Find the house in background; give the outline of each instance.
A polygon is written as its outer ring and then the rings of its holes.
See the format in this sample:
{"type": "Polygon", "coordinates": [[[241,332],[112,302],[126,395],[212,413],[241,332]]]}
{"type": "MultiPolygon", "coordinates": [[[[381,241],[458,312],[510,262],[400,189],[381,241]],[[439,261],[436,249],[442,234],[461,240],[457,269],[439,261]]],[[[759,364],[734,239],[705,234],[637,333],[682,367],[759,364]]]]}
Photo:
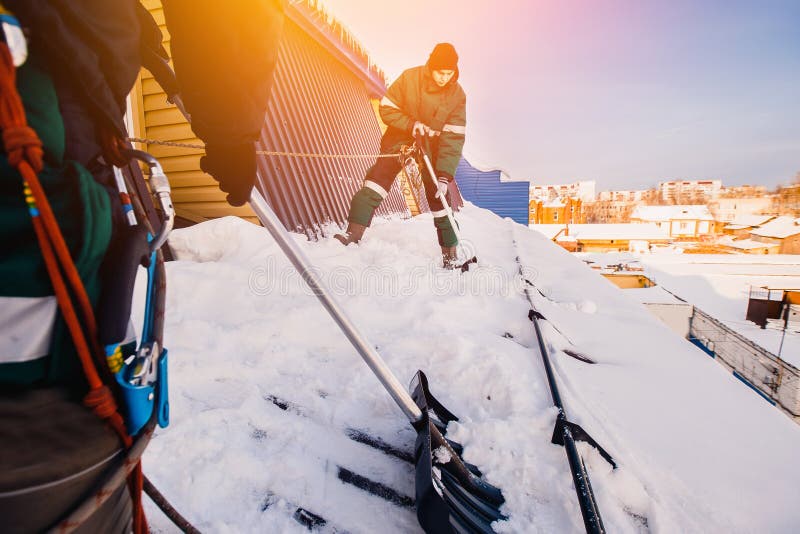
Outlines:
{"type": "Polygon", "coordinates": [[[770,212],[773,202],[773,198],[765,194],[760,196],[744,197],[733,197],[723,196],[715,200],[708,205],[710,211],[717,222],[724,223],[730,223],[743,216],[751,216],[770,212]]]}
{"type": "Polygon", "coordinates": [[[529,228],[540,233],[569,251],[574,252],[625,252],[630,251],[645,252],[656,246],[665,246],[675,241],[669,235],[665,229],[653,224],[641,224],[628,223],[620,224],[531,224],[529,228]]]}
{"type": "Polygon", "coordinates": [[[800,254],[800,219],[789,216],[751,216],[749,217],[741,217],[725,227],[725,235],[716,243],[728,251],[746,254],[800,254]]]}
{"type": "Polygon", "coordinates": [[[583,209],[583,202],[580,198],[574,197],[566,197],[550,200],[532,199],[529,204],[529,224],[562,224],[566,223],[571,224],[585,223],[586,219],[583,209]]]}
{"type": "Polygon", "coordinates": [[[558,185],[530,185],[529,224],[561,224],[566,223],[573,224],[586,222],[586,216],[583,208],[584,204],[593,202],[595,197],[596,181],[580,181],[574,183],[558,185]]]}
{"type": "Polygon", "coordinates": [[[648,223],[653,224],[667,231],[669,236],[678,239],[697,239],[715,234],[715,221],[706,205],[672,205],[670,206],[636,206],[630,218],[632,223],[648,223]]]}
{"type": "Polygon", "coordinates": [[[776,246],[778,247],[777,253],[784,254],[800,254],[800,218],[796,218],[789,216],[780,216],[754,229],[750,232],[752,240],[759,243],[776,246]]]}
{"type": "Polygon", "coordinates": [[[772,215],[740,215],[723,227],[722,231],[724,235],[730,235],[736,238],[744,238],[749,236],[752,230],[770,221],[776,217],[772,215]]]}
{"type": "Polygon", "coordinates": [[[482,170],[470,164],[466,159],[462,158],[456,171],[455,180],[463,200],[471,202],[477,206],[487,209],[502,217],[508,217],[517,222],[527,226],[529,219],[529,193],[530,183],[526,181],[513,181],[501,170],[497,169],[489,170],[482,170]]]}

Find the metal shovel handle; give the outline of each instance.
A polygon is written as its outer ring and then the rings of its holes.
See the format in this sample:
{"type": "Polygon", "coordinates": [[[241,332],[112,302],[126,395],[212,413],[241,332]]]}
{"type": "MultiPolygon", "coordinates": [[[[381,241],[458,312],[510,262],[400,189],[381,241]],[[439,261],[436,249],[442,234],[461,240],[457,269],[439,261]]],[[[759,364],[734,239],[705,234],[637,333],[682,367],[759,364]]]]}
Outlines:
{"type": "Polygon", "coordinates": [[[317,273],[311,268],[311,264],[277,217],[258,190],[254,188],[248,202],[260,221],[273,237],[281,249],[308,285],[356,350],[407,417],[412,424],[424,418],[422,412],[373,346],[357,328],[334,298],[317,273]]]}
{"type": "Polygon", "coordinates": [[[431,181],[444,208],[449,221],[452,227],[458,241],[458,246],[462,248],[462,255],[467,256],[464,252],[459,228],[456,224],[452,210],[447,200],[445,195],[440,192],[433,166],[427,151],[423,145],[420,135],[415,135],[415,141],[421,153],[428,172],[428,176],[431,181]]]}

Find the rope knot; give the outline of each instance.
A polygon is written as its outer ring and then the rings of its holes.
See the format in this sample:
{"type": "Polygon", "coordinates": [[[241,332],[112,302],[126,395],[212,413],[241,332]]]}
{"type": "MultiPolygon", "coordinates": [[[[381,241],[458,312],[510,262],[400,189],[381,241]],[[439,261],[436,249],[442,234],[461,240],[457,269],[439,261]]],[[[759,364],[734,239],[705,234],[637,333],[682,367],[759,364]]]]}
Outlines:
{"type": "Polygon", "coordinates": [[[105,420],[110,418],[117,413],[117,409],[116,402],[110,390],[106,385],[97,388],[91,389],[84,398],[84,405],[91,409],[99,417],[105,420]]]}
{"type": "Polygon", "coordinates": [[[43,155],[42,142],[34,130],[26,125],[16,125],[3,128],[2,140],[8,157],[9,164],[16,168],[24,161],[28,162],[36,173],[41,172],[43,165],[43,155]]]}

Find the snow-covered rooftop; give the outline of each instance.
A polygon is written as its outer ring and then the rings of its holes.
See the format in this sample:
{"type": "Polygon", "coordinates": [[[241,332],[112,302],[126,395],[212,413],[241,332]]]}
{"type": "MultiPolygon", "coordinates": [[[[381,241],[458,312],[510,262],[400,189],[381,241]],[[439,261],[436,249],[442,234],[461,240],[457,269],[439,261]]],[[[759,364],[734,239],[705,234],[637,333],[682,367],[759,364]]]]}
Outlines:
{"type": "MultiPolygon", "coordinates": [[[[627,240],[662,240],[667,241],[671,239],[667,230],[661,228],[654,224],[646,223],[641,224],[633,223],[621,223],[617,224],[568,224],[568,236],[580,240],[608,240],[612,239],[627,240]]],[[[565,224],[532,224],[528,227],[552,239],[560,232],[559,238],[567,233],[561,231],[565,229],[565,224]]]]}
{"type": "Polygon", "coordinates": [[[800,234],[800,218],[795,218],[788,216],[780,216],[752,230],[750,234],[765,237],[777,238],[781,239],[800,234]]]}
{"type": "Polygon", "coordinates": [[[648,288],[630,288],[624,290],[624,294],[633,298],[643,304],[674,304],[681,305],[687,303],[680,299],[659,285],[656,285],[648,288]]]}
{"type": "Polygon", "coordinates": [[[742,239],[740,240],[720,240],[720,244],[729,247],[736,249],[743,250],[752,250],[764,248],[774,247],[778,247],[780,245],[771,245],[767,243],[755,241],[751,239],[742,239]]]}
{"type": "MultiPolygon", "coordinates": [[[[582,532],[583,526],[563,448],[550,443],[555,416],[515,259],[519,256],[525,276],[534,284],[533,300],[544,317],[543,327],[567,412],[613,455],[620,467],[613,471],[594,450],[580,445],[605,526],[609,532],[792,532],[800,522],[798,499],[800,427],[738,382],[729,373],[576,258],[537,233],[468,204],[457,218],[481,264],[464,275],[435,268],[439,251],[429,214],[406,221],[377,219],[361,244],[345,248],[330,238],[314,243],[295,237],[349,313],[403,382],[421,368],[427,372],[434,392],[462,421],[451,425],[447,434],[465,445],[465,459],[479,466],[489,481],[503,489],[509,520],[495,527],[502,532],[582,532]],[[563,353],[567,347],[590,356],[597,364],[587,364],[563,353]]],[[[178,259],[168,263],[165,345],[170,349],[171,426],[157,431],[144,457],[145,471],[171,502],[203,532],[308,532],[291,517],[299,507],[326,519],[329,531],[401,533],[420,532],[409,501],[380,498],[343,481],[342,469],[360,474],[408,498],[414,495],[414,470],[407,461],[351,439],[353,429],[374,437],[407,454],[413,451],[415,432],[263,229],[237,219],[224,218],[174,232],[170,241],[178,259]]],[[[148,502],[148,512],[153,530],[168,531],[167,520],[148,502]]]]}
{"type": "Polygon", "coordinates": [[[527,179],[516,177],[512,178],[509,172],[500,165],[495,163],[492,163],[475,158],[473,153],[467,154],[465,153],[463,156],[470,166],[482,172],[499,172],[500,176],[500,181],[503,182],[530,181],[527,179]]]}
{"type": "Polygon", "coordinates": [[[762,225],[776,217],[772,215],[740,214],[724,228],[729,229],[743,229],[762,225]]]}
{"type": "Polygon", "coordinates": [[[659,222],[664,222],[672,220],[706,220],[710,221],[714,219],[706,205],[682,205],[660,206],[652,206],[638,205],[634,210],[630,219],[639,219],[644,221],[659,222]]]}
{"type": "MultiPolygon", "coordinates": [[[[661,287],[666,289],[705,311],[737,332],[774,354],[778,354],[781,345],[782,331],[762,328],[745,319],[751,287],[766,287],[786,289],[800,288],[800,255],[771,254],[767,255],[731,254],[712,255],[663,253],[647,254],[617,253],[589,253],[578,255],[585,260],[589,260],[598,265],[611,265],[633,261],[645,267],[645,273],[661,287]]],[[[800,336],[789,332],[784,339],[782,358],[800,369],[800,336]]],[[[762,248],[770,244],[761,243],[762,248]]]]}

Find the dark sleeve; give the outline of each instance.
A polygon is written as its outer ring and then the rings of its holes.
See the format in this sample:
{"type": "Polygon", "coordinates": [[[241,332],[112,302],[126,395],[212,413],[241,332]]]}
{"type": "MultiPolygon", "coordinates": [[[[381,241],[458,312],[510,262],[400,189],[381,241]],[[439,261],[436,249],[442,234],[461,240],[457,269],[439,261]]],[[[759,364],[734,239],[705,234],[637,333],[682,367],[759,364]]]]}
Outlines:
{"type": "Polygon", "coordinates": [[[95,123],[114,130],[120,136],[127,136],[123,117],[126,107],[126,98],[137,77],[141,64],[139,53],[140,31],[136,5],[133,1],[85,0],[58,1],[52,0],[3,0],[2,5],[13,12],[30,32],[30,45],[38,51],[45,60],[58,86],[69,85],[78,96],[95,123]]]}
{"type": "Polygon", "coordinates": [[[405,131],[411,131],[415,120],[405,111],[409,104],[408,99],[409,71],[404,71],[396,81],[391,84],[381,102],[379,109],[380,117],[386,125],[392,127],[405,131]]]}
{"type": "Polygon", "coordinates": [[[263,125],[281,38],[284,16],[282,2],[278,0],[239,0],[228,2],[205,0],[163,0],[165,16],[171,39],[171,50],[175,69],[184,103],[192,118],[192,127],[195,133],[208,144],[236,144],[254,141],[258,138],[263,125]]]}
{"type": "Polygon", "coordinates": [[[465,141],[466,117],[466,96],[462,92],[459,104],[455,108],[448,117],[440,135],[438,155],[436,165],[437,176],[445,175],[452,179],[462,155],[462,152],[465,141]]]}

